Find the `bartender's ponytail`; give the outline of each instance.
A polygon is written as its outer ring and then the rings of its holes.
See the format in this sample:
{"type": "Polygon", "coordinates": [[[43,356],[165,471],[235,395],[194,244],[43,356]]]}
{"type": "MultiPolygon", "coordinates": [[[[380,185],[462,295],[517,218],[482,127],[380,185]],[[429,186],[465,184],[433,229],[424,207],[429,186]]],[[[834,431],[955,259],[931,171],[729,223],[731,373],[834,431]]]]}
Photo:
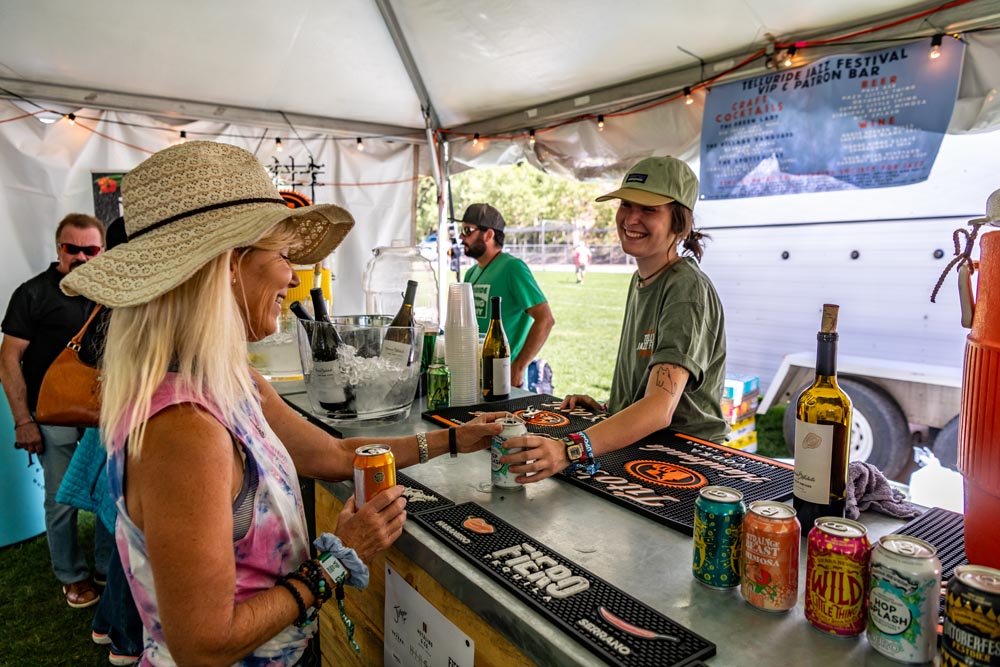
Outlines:
{"type": "Polygon", "coordinates": [[[703,241],[712,237],[694,228],[693,223],[693,213],[689,208],[675,201],[671,207],[671,228],[681,241],[685,254],[693,256],[699,263],[702,259],[704,251],[703,241]]]}

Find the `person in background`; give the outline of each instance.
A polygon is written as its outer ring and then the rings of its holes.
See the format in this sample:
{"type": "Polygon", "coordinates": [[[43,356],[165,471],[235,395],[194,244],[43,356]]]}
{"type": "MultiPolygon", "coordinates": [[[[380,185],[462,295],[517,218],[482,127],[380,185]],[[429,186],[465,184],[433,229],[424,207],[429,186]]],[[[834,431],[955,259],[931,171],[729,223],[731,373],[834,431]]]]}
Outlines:
{"type": "Polygon", "coordinates": [[[523,387],[528,366],[541,350],[555,323],[550,306],[527,265],[521,260],[503,251],[505,222],[499,211],[487,203],[469,205],[460,221],[462,244],[466,255],[477,261],[465,272],[464,281],[472,284],[477,319],[480,332],[485,334],[490,324],[490,297],[498,296],[502,297],[502,321],[511,350],[511,386],[523,387]]]}
{"type": "Polygon", "coordinates": [[[574,248],[572,254],[572,258],[574,263],[576,275],[576,282],[583,285],[586,270],[591,261],[592,255],[591,251],[585,242],[581,239],[574,248]]]}
{"type": "MultiPolygon", "coordinates": [[[[45,519],[48,545],[53,572],[62,585],[66,603],[72,608],[83,608],[96,604],[100,597],[77,537],[77,508],[56,502],[56,495],[82,433],[82,428],[40,425],[33,420],[42,378],[67,343],[83,326],[95,304],[85,297],[69,297],[59,290],[61,279],[101,254],[104,246],[104,226],[96,217],[73,212],[58,223],[55,235],[57,261],[46,270],[19,286],[12,295],[2,323],[3,340],[0,344],[0,379],[15,422],[15,446],[37,455],[44,472],[45,494],[45,519]]],[[[95,522],[95,565],[96,577],[102,584],[113,541],[100,522],[95,522]]]]}
{"type": "MultiPolygon", "coordinates": [[[[200,664],[291,665],[299,663],[318,624],[308,614],[330,598],[335,586],[326,567],[311,556],[297,474],[333,481],[352,478],[354,449],[373,442],[389,444],[401,468],[449,451],[468,452],[485,448],[502,427],[491,422],[503,415],[491,412],[461,427],[408,437],[338,439],[303,420],[248,363],[246,344],[275,333],[283,299],[299,282],[292,264],[316,264],[336,248],[355,222],[347,211],[331,204],[289,209],[254,155],[232,145],[194,140],[159,151],[124,176],[122,193],[128,241],[73,273],[60,286],[68,295],[82,294],[112,309],[102,367],[102,433],[109,449],[108,475],[118,514],[116,529],[119,554],[145,629],[144,665],[200,664]]],[[[344,504],[335,532],[316,540],[329,563],[341,562],[355,585],[363,586],[368,577],[366,563],[400,536],[406,517],[402,486],[380,492],[358,509],[352,497],[344,504]]]]}
{"type": "Polygon", "coordinates": [[[720,444],[729,430],[720,407],[726,362],[726,343],[723,307],[714,286],[699,266],[704,235],[693,228],[693,209],[698,198],[698,180],[688,165],[674,157],[654,157],[641,160],[626,175],[620,188],[596,200],[619,199],[616,224],[623,251],[636,259],[637,269],[630,283],[609,402],[606,407],[588,395],[567,395],[562,408],[583,407],[612,413],[609,418],[561,441],[533,435],[509,440],[508,446],[525,448],[521,452],[501,458],[518,475],[517,482],[537,482],[576,464],[593,471],[595,457],[624,447],[666,427],[720,444]]]}

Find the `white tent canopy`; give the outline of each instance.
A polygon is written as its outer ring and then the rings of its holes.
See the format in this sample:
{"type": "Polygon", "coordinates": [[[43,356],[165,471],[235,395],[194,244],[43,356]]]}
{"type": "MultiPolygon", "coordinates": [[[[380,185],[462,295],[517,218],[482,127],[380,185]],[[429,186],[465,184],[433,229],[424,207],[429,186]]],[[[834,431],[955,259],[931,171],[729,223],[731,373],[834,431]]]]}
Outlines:
{"type": "MultiPolygon", "coordinates": [[[[780,0],[641,0],[617,4],[594,0],[526,2],[411,0],[308,0],[286,8],[258,0],[221,0],[209,3],[110,0],[99,5],[62,0],[0,1],[0,89],[11,105],[0,103],[0,121],[39,110],[28,101],[95,119],[82,123],[128,146],[63,122],[46,127],[29,119],[0,125],[0,230],[14,241],[1,247],[0,296],[51,259],[51,231],[61,214],[88,208],[91,171],[129,170],[148,153],[176,141],[182,129],[246,146],[268,163],[277,136],[301,163],[312,154],[328,167],[316,200],[346,204],[360,221],[343,252],[337,252],[336,270],[351,281],[336,292],[346,310],[360,310],[360,273],[372,247],[411,234],[416,175],[430,172],[425,127],[442,130],[458,168],[527,160],[548,170],[583,178],[610,177],[636,157],[666,152],[696,160],[704,90],[695,90],[696,104],[673,103],[617,119],[598,135],[593,120],[572,119],[658,98],[724,72],[765,45],[769,33],[780,42],[844,35],[940,7],[941,2],[780,0]],[[565,121],[569,123],[544,133],[529,147],[527,131],[565,121]],[[471,145],[471,133],[500,137],[471,145]],[[355,137],[364,137],[366,152],[355,151],[355,137]]],[[[968,33],[965,69],[951,132],[986,130],[1000,122],[1000,41],[994,33],[968,33]]],[[[973,0],[852,40],[877,40],[967,30],[1000,22],[1000,0],[973,0]]],[[[868,50],[879,43],[811,48],[803,55],[811,60],[837,50],[868,50]]],[[[730,76],[749,76],[764,71],[760,57],[730,76]]]]}

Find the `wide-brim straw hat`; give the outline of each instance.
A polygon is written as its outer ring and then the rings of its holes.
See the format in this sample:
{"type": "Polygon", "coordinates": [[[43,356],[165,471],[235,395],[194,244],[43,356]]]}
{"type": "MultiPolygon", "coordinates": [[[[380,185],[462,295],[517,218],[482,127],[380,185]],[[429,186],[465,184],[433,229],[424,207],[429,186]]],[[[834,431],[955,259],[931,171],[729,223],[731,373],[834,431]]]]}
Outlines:
{"type": "Polygon", "coordinates": [[[144,304],[184,283],[209,261],[231,249],[250,246],[278,224],[286,220],[294,221],[299,239],[289,254],[292,263],[309,265],[320,261],[335,249],[354,225],[354,219],[346,209],[328,203],[291,210],[278,192],[262,164],[250,152],[231,145],[206,141],[191,141],[159,151],[127,174],[122,181],[122,197],[128,242],[111,249],[71,271],[59,285],[70,296],[81,295],[111,308],[144,304]]]}

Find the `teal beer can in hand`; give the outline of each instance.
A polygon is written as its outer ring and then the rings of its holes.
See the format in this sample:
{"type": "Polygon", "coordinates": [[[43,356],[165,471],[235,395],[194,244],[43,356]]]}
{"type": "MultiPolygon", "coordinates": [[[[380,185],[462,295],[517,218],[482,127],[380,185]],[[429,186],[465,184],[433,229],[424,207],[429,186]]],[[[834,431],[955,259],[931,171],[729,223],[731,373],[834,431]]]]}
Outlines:
{"type": "Polygon", "coordinates": [[[708,486],[701,490],[695,502],[693,545],[693,573],[696,580],[711,588],[725,590],[740,586],[740,562],[742,525],[746,510],[742,493],[732,488],[720,486],[708,486]]]}

